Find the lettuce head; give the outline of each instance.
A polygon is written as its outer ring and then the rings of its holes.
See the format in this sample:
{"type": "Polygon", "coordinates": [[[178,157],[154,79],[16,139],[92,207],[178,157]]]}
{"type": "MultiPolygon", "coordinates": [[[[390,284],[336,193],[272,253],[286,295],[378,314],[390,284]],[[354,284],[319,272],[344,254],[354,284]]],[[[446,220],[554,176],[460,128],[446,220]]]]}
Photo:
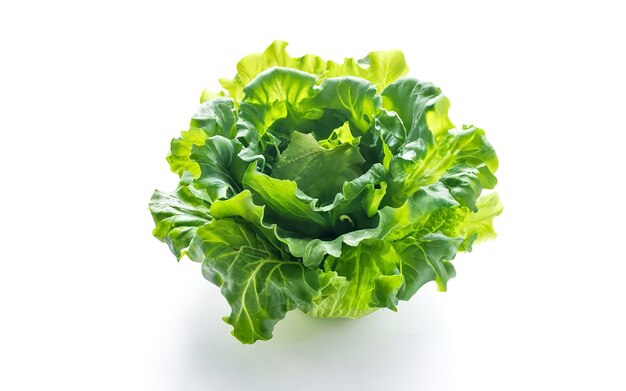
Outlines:
{"type": "Polygon", "coordinates": [[[294,59],[287,54],[285,42],[275,41],[261,54],[248,55],[239,61],[235,78],[220,80],[222,92],[203,91],[197,112],[179,138],[173,138],[167,160],[180,179],[177,190],[167,193],[156,190],[148,204],[156,225],[153,235],[167,244],[179,261],[184,255],[200,264],[204,278],[218,286],[233,311],[223,319],[233,327],[233,335],[243,343],[271,339],[274,326],[289,311],[297,309],[316,317],[361,317],[383,307],[395,311],[399,300],[408,300],[425,284],[433,280],[440,291],[445,291],[448,282],[456,273],[451,262],[459,251],[470,251],[474,243],[496,236],[491,221],[503,210],[496,192],[481,195],[484,189],[493,189],[496,184],[497,156],[481,128],[465,125],[456,128],[448,117],[449,101],[435,85],[410,77],[403,53],[395,50],[370,53],[359,61],[349,58],[338,64],[310,54],[294,59]]]}

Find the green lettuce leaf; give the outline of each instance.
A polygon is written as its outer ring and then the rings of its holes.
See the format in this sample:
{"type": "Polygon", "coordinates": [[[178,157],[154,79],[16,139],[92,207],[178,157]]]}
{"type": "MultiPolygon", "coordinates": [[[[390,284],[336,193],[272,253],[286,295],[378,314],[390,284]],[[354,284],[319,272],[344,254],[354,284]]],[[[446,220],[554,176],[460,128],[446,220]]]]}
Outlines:
{"type": "Polygon", "coordinates": [[[362,242],[356,247],[344,246],[341,257],[328,256],[323,265],[324,273],[321,278],[322,282],[330,278],[322,288],[320,297],[315,301],[315,305],[310,312],[315,317],[339,317],[358,318],[378,308],[386,307],[395,311],[398,300],[396,296],[404,281],[399,268],[400,258],[391,245],[383,240],[369,239],[362,242]]]}
{"type": "Polygon", "coordinates": [[[501,214],[503,210],[498,193],[492,193],[488,195],[480,197],[477,202],[477,212],[469,214],[459,226],[458,229],[461,236],[466,239],[465,243],[466,250],[471,250],[471,243],[479,243],[491,239],[495,239],[496,233],[493,227],[493,219],[501,214]]]}
{"type": "Polygon", "coordinates": [[[200,174],[195,180],[196,185],[206,190],[212,200],[227,198],[242,191],[242,177],[249,163],[240,158],[238,154],[241,150],[241,145],[238,143],[220,136],[214,136],[205,140],[204,144],[200,146],[194,144],[190,156],[190,160],[195,162],[200,168],[200,174]]]}
{"type": "Polygon", "coordinates": [[[292,121],[294,123],[284,123],[290,130],[299,120],[316,119],[322,116],[322,110],[308,100],[316,94],[315,85],[317,78],[310,74],[287,68],[275,67],[261,73],[249,84],[244,89],[245,95],[240,107],[240,117],[254,124],[258,132],[262,136],[268,127],[280,119],[292,121]]]}
{"type": "Polygon", "coordinates": [[[269,243],[250,226],[237,221],[225,219],[213,221],[197,230],[192,242],[192,259],[202,262],[203,272],[208,280],[221,287],[221,292],[230,304],[232,311],[224,320],[233,326],[233,335],[244,343],[252,343],[258,340],[271,339],[274,326],[287,312],[297,308],[307,312],[313,307],[313,301],[319,294],[319,281],[317,273],[304,267],[301,263],[286,259],[269,243]]]}
{"type": "Polygon", "coordinates": [[[455,256],[462,239],[458,238],[451,238],[439,233],[432,233],[418,238],[410,237],[393,244],[400,254],[401,264],[401,273],[404,277],[404,282],[398,293],[398,298],[402,300],[408,300],[426,283],[430,281],[436,281],[439,290],[444,292],[447,288],[447,282],[456,274],[453,266],[450,262],[455,256]]]}
{"type": "Polygon", "coordinates": [[[229,98],[218,98],[204,102],[201,106],[191,120],[189,130],[181,132],[181,137],[171,140],[171,150],[167,157],[169,163],[172,171],[182,176],[185,171],[191,172],[196,179],[200,174],[200,168],[197,162],[190,158],[193,146],[203,146],[207,138],[216,135],[220,135],[227,138],[233,138],[236,132],[235,125],[237,118],[234,109],[234,102],[229,98]]]}
{"type": "Polygon", "coordinates": [[[449,102],[439,88],[430,83],[424,82],[411,78],[405,78],[397,81],[388,86],[381,94],[384,108],[397,114],[404,125],[406,132],[404,151],[408,156],[412,151],[418,158],[422,157],[427,147],[433,143],[433,138],[454,127],[447,117],[447,110],[449,106],[449,102]]]}
{"type": "Polygon", "coordinates": [[[321,85],[318,93],[312,100],[313,105],[333,110],[341,118],[341,122],[348,120],[358,129],[363,133],[369,130],[374,121],[374,117],[380,109],[382,102],[380,96],[376,94],[376,90],[372,84],[365,80],[353,77],[338,77],[324,80],[321,85]]]}
{"type": "Polygon", "coordinates": [[[246,172],[243,181],[245,188],[253,192],[258,202],[268,206],[270,214],[269,221],[280,221],[281,226],[287,229],[296,231],[303,230],[309,230],[314,235],[324,236],[332,233],[332,223],[328,214],[314,207],[316,200],[301,192],[294,181],[273,178],[256,171],[254,165],[251,165],[246,172]]]}
{"type": "MultiPolygon", "coordinates": [[[[243,89],[264,70],[274,67],[281,67],[290,68],[315,75],[321,82],[325,77],[348,76],[354,76],[366,79],[375,85],[380,92],[389,84],[408,73],[409,70],[403,53],[398,50],[371,52],[365,57],[359,60],[348,58],[341,64],[331,61],[326,61],[318,56],[307,54],[298,58],[292,58],[286,51],[287,43],[283,41],[274,41],[264,52],[251,54],[241,59],[237,65],[237,73],[233,79],[220,79],[221,85],[236,102],[240,102],[244,95],[243,89]]],[[[208,91],[206,96],[212,96],[208,91]]]]}
{"type": "Polygon", "coordinates": [[[282,67],[295,69],[304,72],[319,76],[323,75],[326,71],[326,62],[318,56],[308,54],[299,58],[293,58],[288,55],[286,48],[288,44],[283,41],[275,41],[262,53],[257,53],[251,54],[241,59],[237,65],[237,75],[232,79],[220,79],[221,85],[236,102],[240,102],[243,98],[244,94],[243,89],[260,73],[267,69],[274,67],[282,67]]]}
{"type": "Polygon", "coordinates": [[[198,228],[212,220],[210,212],[210,199],[205,191],[196,189],[191,183],[190,173],[186,173],[177,190],[171,193],[165,193],[155,190],[149,203],[149,207],[156,226],[152,234],[167,245],[179,261],[186,252],[195,233],[198,228]]]}
{"type": "Polygon", "coordinates": [[[474,212],[479,211],[476,205],[476,201],[482,190],[482,185],[479,177],[479,173],[477,169],[464,163],[460,163],[452,167],[443,174],[440,180],[448,189],[453,197],[462,205],[474,212]]]}
{"type": "Polygon", "coordinates": [[[253,216],[249,212],[254,204],[252,193],[240,193],[240,196],[214,204],[210,213],[215,216],[214,208],[218,205],[231,204],[238,204],[237,208],[229,205],[228,213],[220,214],[221,217],[241,217],[261,228],[267,229],[281,241],[287,245],[292,255],[302,259],[305,266],[314,268],[319,266],[326,255],[340,257],[343,243],[353,247],[367,239],[400,239],[414,230],[416,222],[427,217],[431,213],[440,209],[454,207],[459,205],[440,182],[417,191],[399,208],[386,207],[378,211],[378,221],[374,227],[355,230],[337,236],[328,214],[314,209],[312,204],[298,199],[294,182],[277,180],[249,170],[246,177],[261,178],[267,180],[255,184],[251,191],[262,191],[263,197],[258,203],[264,203],[275,213],[265,217],[263,209],[255,209],[253,216]],[[274,191],[270,192],[266,189],[273,187],[273,183],[284,187],[274,187],[274,191]],[[281,221],[276,221],[276,216],[282,216],[281,221]],[[334,233],[336,237],[326,238],[334,233]],[[302,224],[307,230],[302,230],[302,224]]]}
{"type": "Polygon", "coordinates": [[[406,63],[404,55],[400,50],[389,50],[387,51],[371,52],[365,57],[357,61],[351,58],[346,58],[343,64],[339,64],[332,61],[327,62],[327,68],[326,77],[349,76],[353,76],[365,79],[375,85],[378,92],[382,91],[385,87],[408,73],[409,69],[406,63]]]}
{"type": "Polygon", "coordinates": [[[421,158],[407,158],[401,155],[396,155],[391,159],[389,187],[387,193],[389,197],[385,199],[386,204],[397,205],[403,202],[406,197],[418,189],[440,180],[444,182],[454,189],[455,195],[465,202],[469,202],[468,206],[473,208],[471,198],[475,200],[483,188],[492,189],[497,182],[493,173],[498,169],[498,159],[492,147],[486,140],[482,129],[465,126],[461,129],[456,129],[440,134],[423,152],[421,158]],[[453,174],[457,176],[456,181],[452,179],[453,174]],[[449,171],[447,178],[441,178],[449,171]]]}
{"type": "Polygon", "coordinates": [[[287,148],[281,155],[272,173],[273,177],[280,179],[288,179],[296,182],[299,189],[308,195],[318,199],[323,203],[331,202],[341,190],[344,184],[364,174],[362,166],[365,161],[361,155],[357,146],[350,143],[344,143],[328,149],[322,147],[312,135],[295,132],[287,148]],[[332,175],[320,175],[320,173],[332,173],[332,175]]]}

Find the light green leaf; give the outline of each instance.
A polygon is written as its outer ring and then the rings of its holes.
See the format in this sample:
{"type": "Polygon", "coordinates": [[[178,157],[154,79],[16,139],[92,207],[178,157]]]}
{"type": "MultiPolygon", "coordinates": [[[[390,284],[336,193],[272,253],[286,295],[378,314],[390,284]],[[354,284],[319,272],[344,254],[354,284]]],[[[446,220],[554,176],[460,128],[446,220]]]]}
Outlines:
{"type": "Polygon", "coordinates": [[[498,193],[492,193],[478,199],[476,204],[478,211],[475,213],[470,213],[460,225],[459,230],[461,236],[465,238],[469,243],[467,250],[471,250],[471,244],[476,243],[495,238],[496,234],[493,227],[493,219],[501,214],[503,210],[498,193]]]}
{"type": "Polygon", "coordinates": [[[257,53],[251,54],[243,58],[238,62],[237,67],[238,72],[234,79],[221,79],[220,82],[222,86],[236,102],[240,102],[243,98],[244,94],[243,89],[248,84],[261,72],[272,67],[283,67],[290,68],[313,74],[317,76],[322,76],[326,71],[326,62],[319,57],[309,54],[303,56],[299,58],[293,58],[288,55],[286,48],[288,44],[283,41],[275,41],[262,53],[257,53]]]}
{"type": "Polygon", "coordinates": [[[221,79],[220,82],[222,86],[237,103],[243,99],[243,88],[248,84],[260,73],[265,70],[275,66],[290,68],[313,74],[318,77],[321,82],[326,77],[349,76],[354,76],[366,79],[376,86],[377,90],[381,91],[389,84],[408,73],[408,67],[403,53],[398,50],[393,50],[370,52],[365,58],[358,60],[351,58],[346,58],[342,64],[332,61],[327,62],[320,57],[310,54],[295,58],[291,57],[286,51],[287,43],[283,41],[275,41],[262,53],[255,53],[242,58],[237,65],[237,73],[233,79],[221,79]]]}
{"type": "Polygon", "coordinates": [[[204,89],[201,94],[200,99],[200,103],[204,103],[207,101],[218,98],[225,97],[225,93],[223,91],[215,92],[211,90],[207,89],[204,89]]]}
{"type": "Polygon", "coordinates": [[[373,217],[377,212],[380,204],[382,200],[386,193],[387,186],[386,182],[382,182],[378,187],[369,185],[371,186],[369,188],[365,198],[363,200],[363,206],[368,217],[373,217]]]}
{"type": "Polygon", "coordinates": [[[383,90],[390,84],[408,73],[409,69],[403,53],[398,50],[388,50],[384,51],[372,52],[364,59],[360,61],[360,63],[369,65],[368,70],[368,74],[365,78],[374,84],[379,92],[383,90]]]}
{"type": "Polygon", "coordinates": [[[317,317],[340,317],[357,318],[369,313],[380,307],[386,307],[395,311],[398,300],[396,294],[403,284],[403,279],[399,269],[400,258],[391,245],[386,241],[369,239],[354,247],[345,246],[339,258],[330,256],[324,261],[322,279],[323,285],[321,296],[315,301],[315,305],[310,313],[317,317]]]}
{"type": "Polygon", "coordinates": [[[328,138],[317,141],[320,146],[327,149],[331,149],[342,144],[350,143],[348,144],[358,145],[360,141],[360,137],[354,137],[351,132],[349,123],[347,120],[343,125],[337,128],[332,131],[328,138]]]}
{"type": "Polygon", "coordinates": [[[196,128],[192,128],[181,132],[181,137],[172,139],[170,151],[166,158],[170,165],[171,171],[176,173],[181,177],[185,172],[189,172],[195,177],[200,176],[200,168],[197,162],[191,160],[190,158],[192,146],[197,145],[203,145],[208,136],[203,129],[196,128]]]}
{"type": "Polygon", "coordinates": [[[498,160],[493,149],[484,136],[484,130],[473,127],[464,127],[461,129],[456,129],[443,135],[438,139],[436,147],[431,149],[425,159],[421,161],[409,177],[408,182],[416,186],[439,179],[443,173],[457,163],[466,163],[471,166],[476,168],[485,167],[492,173],[496,171],[498,167],[498,160]]]}
{"type": "Polygon", "coordinates": [[[349,76],[354,76],[366,79],[376,86],[378,92],[382,91],[386,86],[408,73],[409,69],[406,63],[404,55],[400,50],[389,50],[385,51],[371,52],[364,58],[357,61],[351,58],[346,58],[343,64],[339,64],[332,61],[328,61],[327,66],[328,70],[325,75],[326,77],[349,76]]]}

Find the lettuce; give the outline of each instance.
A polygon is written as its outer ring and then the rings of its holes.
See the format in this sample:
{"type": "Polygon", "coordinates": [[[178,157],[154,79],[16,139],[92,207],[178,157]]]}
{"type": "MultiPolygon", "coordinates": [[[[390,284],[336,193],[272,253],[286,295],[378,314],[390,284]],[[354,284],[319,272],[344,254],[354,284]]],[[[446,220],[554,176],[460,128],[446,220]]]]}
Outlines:
{"type": "Polygon", "coordinates": [[[250,55],[239,61],[234,79],[221,79],[222,92],[203,91],[199,109],[191,120],[189,129],[173,140],[167,159],[172,170],[180,176],[179,186],[172,194],[155,191],[149,206],[156,225],[153,234],[167,245],[179,260],[185,255],[201,264],[204,277],[219,287],[233,310],[224,320],[233,326],[233,335],[244,343],[270,339],[275,325],[290,310],[298,309],[313,316],[358,318],[383,307],[395,310],[399,300],[408,300],[426,283],[433,280],[443,292],[456,273],[451,262],[459,251],[471,251],[473,244],[495,236],[492,221],[503,210],[496,192],[481,196],[482,190],[495,188],[498,159],[483,130],[473,126],[455,128],[448,117],[449,101],[434,84],[407,77],[408,68],[400,51],[373,52],[361,60],[347,59],[341,64],[310,55],[292,59],[285,50],[287,43],[276,41],[264,53],[250,55]]]}

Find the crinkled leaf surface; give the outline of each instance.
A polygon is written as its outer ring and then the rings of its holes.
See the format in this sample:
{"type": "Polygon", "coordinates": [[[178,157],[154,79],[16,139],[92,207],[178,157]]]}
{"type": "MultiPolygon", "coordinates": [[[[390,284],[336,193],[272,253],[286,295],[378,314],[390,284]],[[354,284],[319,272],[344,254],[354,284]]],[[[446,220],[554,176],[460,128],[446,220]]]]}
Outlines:
{"type": "Polygon", "coordinates": [[[374,117],[380,109],[382,102],[381,97],[376,94],[376,90],[372,84],[365,80],[353,77],[337,77],[324,80],[321,85],[318,94],[312,99],[313,105],[333,110],[338,116],[344,120],[348,120],[358,129],[362,132],[367,132],[370,128],[374,121],[374,117]]]}
{"type": "Polygon", "coordinates": [[[403,54],[400,50],[394,50],[371,52],[365,57],[359,60],[347,57],[342,64],[332,61],[326,61],[318,56],[307,54],[298,58],[291,57],[287,52],[286,48],[288,44],[283,41],[275,41],[262,53],[255,53],[242,58],[237,65],[237,73],[233,79],[220,79],[221,85],[236,102],[240,102],[244,95],[243,90],[258,74],[267,69],[274,67],[284,67],[294,69],[315,75],[322,81],[325,77],[348,76],[354,76],[366,79],[376,86],[381,91],[392,82],[408,73],[409,69],[403,54]]]}
{"type": "Polygon", "coordinates": [[[349,143],[344,143],[328,149],[322,147],[312,135],[295,132],[289,145],[280,157],[272,173],[274,178],[293,180],[304,193],[325,203],[331,202],[341,190],[344,184],[358,177],[364,173],[363,166],[364,160],[359,151],[358,147],[349,143]]]}
{"type": "Polygon", "coordinates": [[[317,273],[304,267],[301,263],[283,259],[273,246],[260,236],[247,224],[228,219],[214,221],[197,230],[192,243],[192,257],[202,262],[203,272],[206,278],[220,286],[222,293],[231,306],[232,312],[224,320],[233,326],[233,335],[245,343],[252,343],[259,339],[264,340],[270,339],[276,322],[283,318],[288,311],[298,308],[307,312],[313,307],[313,299],[318,295],[319,283],[317,273]]]}
{"type": "Polygon", "coordinates": [[[319,118],[322,114],[322,110],[311,103],[309,99],[317,93],[314,87],[317,80],[315,76],[299,71],[287,68],[275,67],[262,72],[249,84],[243,90],[245,95],[240,107],[241,118],[254,124],[258,131],[259,135],[263,135],[268,127],[281,118],[292,122],[282,126],[295,126],[299,120],[314,119],[319,118]]]}
{"type": "Polygon", "coordinates": [[[153,216],[156,226],[153,232],[154,236],[166,243],[179,260],[184,255],[198,227],[202,226],[212,219],[210,212],[210,200],[205,192],[188,184],[191,178],[186,177],[177,190],[171,193],[165,193],[155,190],[149,204],[149,208],[153,216]]]}

